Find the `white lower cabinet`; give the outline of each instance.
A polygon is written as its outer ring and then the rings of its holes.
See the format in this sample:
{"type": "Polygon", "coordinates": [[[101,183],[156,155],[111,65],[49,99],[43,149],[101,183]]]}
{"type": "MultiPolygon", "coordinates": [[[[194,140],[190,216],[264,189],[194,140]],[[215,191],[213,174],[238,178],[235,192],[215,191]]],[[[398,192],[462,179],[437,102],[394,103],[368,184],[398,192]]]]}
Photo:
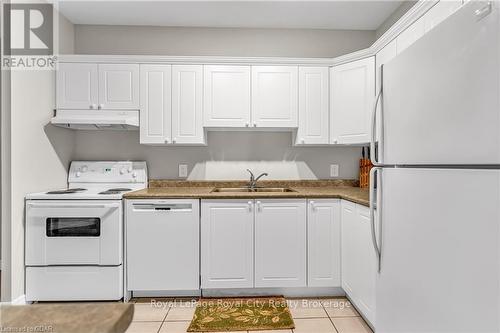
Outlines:
{"type": "Polygon", "coordinates": [[[306,287],[306,199],[280,199],[256,200],[255,207],[255,287],[306,287]]]}
{"type": "Polygon", "coordinates": [[[308,216],[308,287],[340,287],[341,283],[341,256],[340,252],[341,246],[341,227],[340,200],[336,199],[317,199],[313,200],[308,200],[308,206],[307,210],[308,216]]]}
{"type": "Polygon", "coordinates": [[[201,277],[201,287],[205,289],[214,288],[252,288],[254,284],[253,273],[254,246],[253,242],[254,228],[254,200],[232,200],[202,200],[201,209],[201,277]]]}
{"type": "Polygon", "coordinates": [[[199,290],[199,200],[175,199],[177,200],[126,200],[126,249],[127,271],[127,291],[199,290]]]}
{"type": "Polygon", "coordinates": [[[375,323],[375,283],[377,271],[377,267],[376,256],[373,247],[371,237],[370,215],[369,208],[367,207],[343,200],[341,204],[342,236],[342,287],[354,304],[364,317],[374,325],[375,323]]]}

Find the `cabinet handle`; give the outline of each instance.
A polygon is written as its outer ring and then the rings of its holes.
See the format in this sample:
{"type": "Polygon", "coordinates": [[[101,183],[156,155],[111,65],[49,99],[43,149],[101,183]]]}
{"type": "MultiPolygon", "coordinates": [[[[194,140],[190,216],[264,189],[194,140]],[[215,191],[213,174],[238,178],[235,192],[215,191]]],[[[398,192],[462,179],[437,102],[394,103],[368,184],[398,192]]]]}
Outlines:
{"type": "Polygon", "coordinates": [[[245,127],[249,127],[249,123],[247,123],[249,122],[245,123],[245,127]]]}
{"type": "Polygon", "coordinates": [[[256,202],[257,206],[257,210],[260,211],[261,211],[261,201],[258,201],[256,202]]]}
{"type": "Polygon", "coordinates": [[[252,212],[252,201],[248,201],[248,211],[251,212],[252,212]]]}
{"type": "Polygon", "coordinates": [[[176,142],[176,138],[173,138],[172,141],[173,144],[177,143],[176,142]]]}
{"type": "Polygon", "coordinates": [[[305,142],[305,140],[303,138],[300,140],[301,144],[304,144],[305,142]]]}
{"type": "Polygon", "coordinates": [[[104,104],[99,104],[98,107],[98,109],[103,109],[104,108],[104,104]]]}
{"type": "Polygon", "coordinates": [[[169,139],[167,138],[165,138],[165,143],[169,144],[167,143],[169,143],[169,139]]]}
{"type": "Polygon", "coordinates": [[[335,144],[339,143],[338,142],[338,139],[334,139],[333,142],[335,144]]]}
{"type": "Polygon", "coordinates": [[[253,127],[257,127],[257,123],[253,123],[253,127]]]}
{"type": "Polygon", "coordinates": [[[96,104],[92,104],[88,107],[90,107],[90,109],[95,109],[96,108],[96,104]]]}
{"type": "Polygon", "coordinates": [[[314,201],[310,201],[310,203],[312,210],[315,210],[316,206],[315,208],[315,202],[314,201]]]}

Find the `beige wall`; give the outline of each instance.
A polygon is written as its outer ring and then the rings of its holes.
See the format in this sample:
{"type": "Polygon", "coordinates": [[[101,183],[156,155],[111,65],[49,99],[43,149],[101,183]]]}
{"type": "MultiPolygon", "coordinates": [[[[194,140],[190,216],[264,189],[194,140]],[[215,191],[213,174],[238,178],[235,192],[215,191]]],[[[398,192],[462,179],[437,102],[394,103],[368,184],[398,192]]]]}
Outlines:
{"type": "Polygon", "coordinates": [[[381,25],[376,31],[376,37],[377,39],[381,36],[405,14],[410,9],[419,1],[413,0],[407,0],[402,3],[381,25]]]}
{"type": "Polygon", "coordinates": [[[75,25],[75,54],[113,54],[186,55],[246,56],[320,57],[334,57],[365,48],[371,45],[375,39],[375,31],[310,30],[294,29],[252,29],[164,27],[81,25],[75,25]]]}

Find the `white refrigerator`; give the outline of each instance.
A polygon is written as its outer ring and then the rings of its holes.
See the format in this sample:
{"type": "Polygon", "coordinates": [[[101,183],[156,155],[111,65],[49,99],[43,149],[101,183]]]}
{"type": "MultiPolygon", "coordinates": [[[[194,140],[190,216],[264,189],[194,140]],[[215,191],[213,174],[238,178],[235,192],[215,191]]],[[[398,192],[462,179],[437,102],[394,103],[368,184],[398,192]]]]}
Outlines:
{"type": "Polygon", "coordinates": [[[382,91],[378,102],[383,104],[373,119],[381,122],[380,133],[372,133],[373,138],[379,137],[378,147],[372,142],[372,159],[376,166],[372,172],[371,196],[373,244],[380,265],[376,281],[376,312],[375,327],[377,333],[464,332],[500,332],[500,39],[499,2],[471,1],[383,67],[382,91]]]}

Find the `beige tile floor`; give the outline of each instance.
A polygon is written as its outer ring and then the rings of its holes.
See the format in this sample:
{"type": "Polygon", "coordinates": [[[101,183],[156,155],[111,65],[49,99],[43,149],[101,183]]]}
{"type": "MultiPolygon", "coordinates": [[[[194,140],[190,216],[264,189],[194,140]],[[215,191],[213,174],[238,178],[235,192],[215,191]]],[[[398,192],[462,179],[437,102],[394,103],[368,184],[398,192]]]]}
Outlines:
{"type": "MultiPolygon", "coordinates": [[[[330,299],[291,299],[287,300],[296,328],[292,330],[266,331],[249,331],[249,333],[257,332],[284,333],[373,333],[351,304],[344,298],[332,298],[330,299]]],[[[154,298],[156,299],[143,298],[131,300],[135,303],[135,311],[133,321],[126,333],[185,333],[193,316],[196,304],[195,300],[185,300],[154,298]]]]}

